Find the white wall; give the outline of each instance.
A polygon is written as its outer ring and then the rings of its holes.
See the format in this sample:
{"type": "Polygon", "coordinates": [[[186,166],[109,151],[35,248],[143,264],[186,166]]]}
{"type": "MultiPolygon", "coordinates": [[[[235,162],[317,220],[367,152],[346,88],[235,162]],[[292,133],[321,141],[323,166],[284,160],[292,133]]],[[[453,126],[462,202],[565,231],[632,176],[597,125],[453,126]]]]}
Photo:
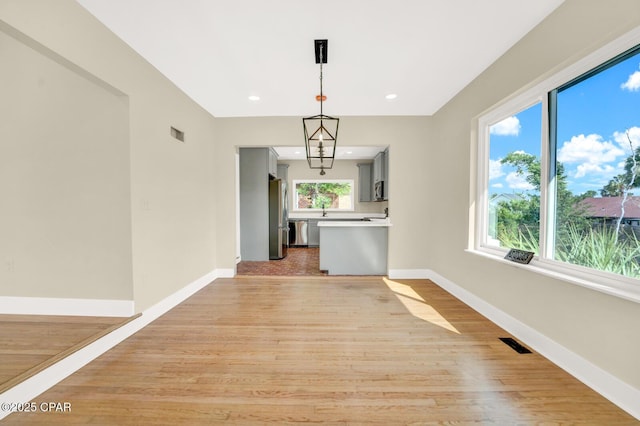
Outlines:
{"type": "Polygon", "coordinates": [[[0,29],[0,80],[3,89],[0,98],[0,191],[3,196],[0,212],[0,295],[19,297],[64,297],[132,300],[132,277],[129,173],[128,98],[115,89],[99,84],[43,47],[9,35],[0,29]]]}
{"type": "Polygon", "coordinates": [[[428,162],[422,183],[427,189],[430,198],[439,208],[431,210],[426,224],[431,242],[423,256],[425,266],[450,280],[632,386],[640,390],[640,369],[637,362],[640,349],[640,304],[624,300],[467,253],[470,219],[473,215],[475,191],[475,140],[473,132],[476,117],[488,108],[526,86],[571,63],[640,24],[640,3],[634,0],[610,2],[591,0],[567,0],[562,6],[480,76],[433,117],[434,137],[430,142],[428,162]]]}
{"type": "MultiPolygon", "coordinates": [[[[56,279],[55,291],[49,292],[45,281],[32,281],[30,294],[59,295],[63,297],[133,297],[136,311],[141,311],[215,269],[216,247],[216,193],[213,169],[215,139],[213,118],[192,101],[73,0],[48,1],[44,0],[16,1],[0,1],[0,23],[4,29],[32,43],[41,45],[61,61],[89,76],[93,80],[111,87],[128,98],[128,128],[124,136],[107,141],[119,147],[104,148],[106,144],[97,142],[85,154],[94,160],[95,174],[77,162],[71,198],[91,192],[79,188],[99,180],[96,175],[105,170],[110,183],[101,182],[105,188],[112,183],[119,189],[107,197],[112,201],[127,191],[131,194],[110,204],[108,210],[123,221],[111,238],[115,241],[105,248],[113,258],[130,257],[106,278],[97,277],[95,272],[102,271],[109,260],[78,272],[90,292],[66,286],[64,276],[84,259],[75,255],[90,253],[97,247],[85,244],[88,238],[95,242],[110,231],[103,223],[92,224],[87,218],[77,223],[68,223],[75,234],[91,234],[72,248],[72,240],[61,247],[59,267],[61,272],[56,279]],[[184,131],[186,140],[182,144],[169,136],[171,125],[184,131]],[[123,280],[127,288],[114,294],[109,288],[122,286],[123,280]],[[79,172],[88,172],[89,181],[85,183],[86,176],[79,172]],[[101,286],[91,286],[96,281],[101,286]]],[[[34,118],[33,106],[26,106],[18,112],[20,119],[31,122],[34,118]]],[[[67,104],[61,104],[49,119],[54,122],[69,112],[67,104]]],[[[59,191],[55,187],[60,181],[42,181],[41,193],[59,191]]],[[[41,257],[31,252],[23,260],[33,265],[39,265],[41,257]]],[[[100,203],[84,209],[93,214],[103,201],[96,197],[100,203]]],[[[82,103],[75,108],[92,110],[92,106],[82,103]]],[[[60,208],[66,200],[58,198],[53,204],[60,208]]],[[[74,89],[75,96],[82,96],[83,90],[74,89]]],[[[45,135],[33,135],[42,142],[45,135]]],[[[36,167],[38,163],[31,159],[30,166],[36,167]]],[[[14,95],[11,102],[19,104],[14,95]]],[[[72,124],[73,119],[62,122],[72,124]]]]}

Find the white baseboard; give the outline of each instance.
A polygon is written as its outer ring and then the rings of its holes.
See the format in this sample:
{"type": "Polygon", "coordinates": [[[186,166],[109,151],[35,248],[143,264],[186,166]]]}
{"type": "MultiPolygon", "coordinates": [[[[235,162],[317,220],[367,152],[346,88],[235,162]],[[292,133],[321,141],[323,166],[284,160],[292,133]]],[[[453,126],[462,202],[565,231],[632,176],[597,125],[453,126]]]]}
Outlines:
{"type": "Polygon", "coordinates": [[[79,299],[61,298],[25,297],[0,296],[0,314],[46,315],[94,316],[109,317],[128,317],[134,314],[134,302],[130,300],[79,299]]]}
{"type": "Polygon", "coordinates": [[[389,279],[429,279],[448,292],[486,317],[536,351],[634,417],[640,421],[640,390],[633,387],[559,344],[541,333],[502,311],[444,277],[431,270],[421,269],[414,270],[389,270],[389,279]]]}
{"type": "Polygon", "coordinates": [[[231,268],[227,269],[219,269],[217,270],[218,274],[217,278],[232,278],[234,277],[236,273],[235,269],[231,268]]]}
{"type": "MultiPolygon", "coordinates": [[[[217,278],[227,277],[228,270],[214,270],[167,297],[143,312],[141,316],[79,350],[39,373],[11,388],[0,395],[0,402],[25,402],[34,401],[37,396],[78,370],[96,358],[126,339],[183,301],[217,278]]],[[[10,412],[0,411],[0,420],[10,414],[10,412]]]]}

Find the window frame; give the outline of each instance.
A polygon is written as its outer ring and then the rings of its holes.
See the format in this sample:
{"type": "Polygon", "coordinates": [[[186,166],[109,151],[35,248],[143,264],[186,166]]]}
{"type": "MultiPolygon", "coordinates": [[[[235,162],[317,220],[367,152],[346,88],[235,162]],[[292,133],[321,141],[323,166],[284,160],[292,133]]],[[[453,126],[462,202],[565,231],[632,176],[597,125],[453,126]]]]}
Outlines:
{"type": "Polygon", "coordinates": [[[552,92],[573,82],[580,77],[588,78],[590,73],[611,62],[640,44],[640,26],[619,38],[550,76],[520,91],[485,111],[474,120],[478,124],[472,127],[476,133],[477,148],[476,157],[476,173],[472,175],[472,189],[475,185],[475,208],[472,209],[474,230],[470,235],[470,243],[467,251],[561,280],[636,302],[640,303],[640,280],[590,268],[554,260],[553,256],[555,233],[555,219],[553,198],[555,169],[549,166],[555,162],[555,141],[551,139],[551,128],[555,123],[549,120],[549,107],[555,105],[550,100],[552,92]],[[490,126],[508,117],[515,115],[538,103],[541,103],[541,166],[539,254],[527,265],[516,264],[503,259],[509,249],[487,245],[488,227],[490,126]]]}
{"type": "Polygon", "coordinates": [[[323,209],[328,212],[351,212],[355,211],[355,179],[296,179],[291,181],[292,187],[292,211],[297,212],[321,212],[322,208],[302,208],[298,207],[298,197],[297,184],[302,183],[349,183],[351,190],[350,194],[351,196],[351,205],[350,209],[330,208],[323,209]]]}
{"type": "MultiPolygon", "coordinates": [[[[488,229],[489,185],[490,135],[490,127],[509,117],[517,114],[539,103],[542,103],[542,116],[541,137],[544,137],[546,127],[544,114],[545,108],[544,99],[536,94],[532,96],[526,94],[500,106],[478,119],[478,156],[477,203],[479,207],[477,218],[475,239],[477,248],[497,255],[506,253],[505,249],[487,244],[488,229]]],[[[547,203],[544,192],[547,185],[541,185],[540,198],[540,223],[543,219],[543,205],[547,203]]],[[[546,155],[544,147],[541,151],[541,178],[546,175],[546,155]]]]}

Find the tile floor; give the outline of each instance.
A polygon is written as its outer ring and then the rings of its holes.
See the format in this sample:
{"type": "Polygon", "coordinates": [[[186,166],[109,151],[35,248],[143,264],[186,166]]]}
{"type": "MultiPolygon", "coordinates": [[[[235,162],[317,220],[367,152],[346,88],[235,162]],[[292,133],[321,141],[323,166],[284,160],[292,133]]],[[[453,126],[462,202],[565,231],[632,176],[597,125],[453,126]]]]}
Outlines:
{"type": "Polygon", "coordinates": [[[287,255],[284,259],[279,260],[261,261],[241,261],[237,266],[237,275],[257,275],[280,276],[325,276],[325,272],[320,271],[319,266],[319,248],[290,248],[287,255]]]}

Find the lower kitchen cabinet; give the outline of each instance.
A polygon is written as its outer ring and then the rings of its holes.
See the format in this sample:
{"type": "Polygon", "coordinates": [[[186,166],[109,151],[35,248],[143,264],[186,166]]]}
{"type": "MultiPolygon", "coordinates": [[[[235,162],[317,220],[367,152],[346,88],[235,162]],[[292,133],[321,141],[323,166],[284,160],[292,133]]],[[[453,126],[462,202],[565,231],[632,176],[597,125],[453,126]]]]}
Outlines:
{"type": "Polygon", "coordinates": [[[308,243],[309,247],[318,247],[320,242],[318,223],[320,221],[316,219],[308,219],[308,243]]]}

